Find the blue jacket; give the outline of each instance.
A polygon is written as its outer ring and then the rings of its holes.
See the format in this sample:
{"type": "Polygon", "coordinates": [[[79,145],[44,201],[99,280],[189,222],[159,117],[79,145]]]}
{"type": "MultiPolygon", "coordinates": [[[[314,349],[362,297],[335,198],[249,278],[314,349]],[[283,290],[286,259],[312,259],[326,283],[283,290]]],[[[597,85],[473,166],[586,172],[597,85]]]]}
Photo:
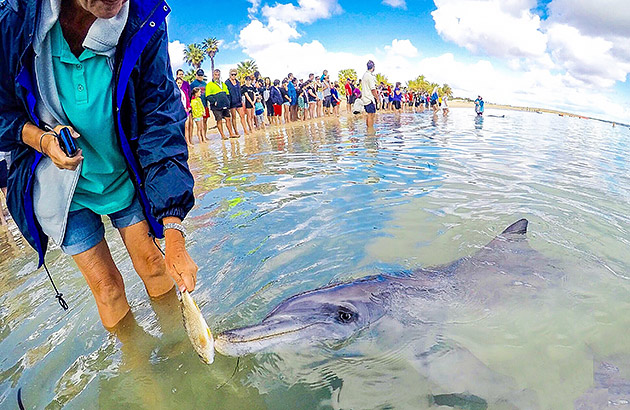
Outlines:
{"type": "Polygon", "coordinates": [[[282,96],[277,86],[272,86],[270,92],[270,101],[275,105],[282,105],[284,101],[283,100],[282,96]]]}
{"type": "MultiPolygon", "coordinates": [[[[187,164],[188,153],[184,135],[185,112],[181,103],[179,91],[173,79],[168,53],[168,43],[165,19],[171,8],[162,0],[131,0],[128,20],[117,47],[114,68],[114,87],[112,107],[121,149],[127,162],[127,167],[153,234],[159,237],[163,237],[162,217],[173,216],[183,219],[194,205],[193,187],[194,181],[187,164]]],[[[43,262],[48,240],[34,216],[32,191],[34,170],[43,156],[22,142],[21,130],[28,121],[40,125],[34,111],[35,99],[32,44],[41,0],[0,0],[0,47],[3,55],[0,61],[0,151],[11,151],[12,163],[9,172],[7,203],[10,211],[24,237],[38,253],[40,267],[43,262]]]]}
{"type": "Polygon", "coordinates": [[[224,82],[229,91],[229,96],[231,107],[242,106],[242,97],[240,88],[241,88],[240,82],[237,80],[235,86],[229,79],[224,82]]]}

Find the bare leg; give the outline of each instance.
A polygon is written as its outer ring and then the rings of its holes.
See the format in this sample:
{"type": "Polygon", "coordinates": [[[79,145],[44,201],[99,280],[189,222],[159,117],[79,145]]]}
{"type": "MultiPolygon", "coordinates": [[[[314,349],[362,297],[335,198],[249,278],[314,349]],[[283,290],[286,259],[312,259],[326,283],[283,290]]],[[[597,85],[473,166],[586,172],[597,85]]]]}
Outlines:
{"type": "Polygon", "coordinates": [[[204,116],[202,120],[202,132],[203,140],[204,142],[207,138],[207,125],[208,117],[206,117],[204,116]]]}
{"type": "Polygon", "coordinates": [[[4,216],[4,210],[6,199],[7,193],[7,189],[8,188],[4,187],[0,189],[3,195],[3,196],[0,200],[0,226],[5,225],[7,225],[7,222],[4,216]]]}
{"type": "Polygon", "coordinates": [[[188,116],[185,123],[185,138],[187,143],[189,147],[193,146],[192,139],[193,127],[191,126],[193,121],[191,116],[188,116]]]}
{"type": "Polygon", "coordinates": [[[227,139],[224,134],[223,127],[223,120],[218,120],[217,123],[217,129],[222,139],[227,139]]]}
{"type": "Polygon", "coordinates": [[[231,123],[232,129],[234,133],[233,136],[238,136],[237,121],[237,110],[236,108],[232,108],[231,110],[230,108],[230,114],[231,116],[229,122],[231,123]]]}
{"type": "Polygon", "coordinates": [[[245,110],[247,123],[248,125],[249,131],[250,133],[253,132],[254,126],[254,122],[252,117],[253,111],[253,109],[247,108],[245,110]]]}
{"type": "Polygon", "coordinates": [[[374,124],[374,120],[375,114],[371,113],[368,113],[366,117],[366,124],[368,128],[373,128],[374,124]]]}
{"type": "Polygon", "coordinates": [[[100,318],[103,324],[107,328],[112,328],[123,319],[130,309],[126,298],[123,279],[112,258],[107,243],[103,239],[98,245],[80,254],[73,256],[73,258],[91,290],[96,302],[100,318]]]}
{"type": "Polygon", "coordinates": [[[171,277],[166,273],[166,269],[163,257],[149,236],[149,227],[146,221],[140,222],[119,230],[121,236],[131,258],[135,270],[143,281],[149,297],[159,297],[167,293],[174,287],[174,283],[171,277]]]}
{"type": "Polygon", "coordinates": [[[204,121],[198,121],[196,122],[197,130],[197,135],[200,143],[201,143],[205,140],[203,139],[202,122],[204,121]]]}
{"type": "Polygon", "coordinates": [[[225,119],[226,126],[230,137],[238,137],[238,134],[236,134],[233,128],[233,124],[232,119],[231,117],[225,119]]]}

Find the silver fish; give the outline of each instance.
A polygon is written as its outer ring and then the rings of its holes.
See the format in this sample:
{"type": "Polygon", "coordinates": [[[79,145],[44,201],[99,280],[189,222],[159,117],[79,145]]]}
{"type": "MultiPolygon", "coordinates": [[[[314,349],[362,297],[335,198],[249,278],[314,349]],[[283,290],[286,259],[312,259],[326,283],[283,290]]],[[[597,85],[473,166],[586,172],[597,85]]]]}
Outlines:
{"type": "Polygon", "coordinates": [[[181,297],[181,304],[184,326],[193,347],[204,363],[208,364],[212,364],[214,360],[215,349],[214,348],[214,339],[210,329],[207,324],[198,306],[191,296],[187,291],[183,291],[181,297]]]}

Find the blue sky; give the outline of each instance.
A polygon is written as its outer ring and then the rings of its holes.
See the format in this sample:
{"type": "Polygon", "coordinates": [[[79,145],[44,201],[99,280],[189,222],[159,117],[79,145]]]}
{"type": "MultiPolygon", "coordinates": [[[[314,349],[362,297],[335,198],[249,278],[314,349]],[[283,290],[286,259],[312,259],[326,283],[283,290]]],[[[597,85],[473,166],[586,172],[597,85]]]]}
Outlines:
{"type": "Polygon", "coordinates": [[[213,35],[223,42],[214,64],[224,70],[245,59],[255,59],[264,75],[282,79],[290,70],[300,76],[328,69],[334,78],[340,68],[353,68],[361,74],[369,57],[375,60],[377,69],[392,81],[407,81],[422,73],[430,80],[451,85],[457,96],[473,97],[481,93],[488,101],[559,109],[630,123],[630,9],[625,0],[604,0],[597,2],[582,0],[329,0],[283,0],[268,2],[264,0],[239,0],[189,3],[182,0],[170,0],[172,11],[169,21],[170,51],[174,67],[188,68],[182,61],[183,46],[213,35]]]}

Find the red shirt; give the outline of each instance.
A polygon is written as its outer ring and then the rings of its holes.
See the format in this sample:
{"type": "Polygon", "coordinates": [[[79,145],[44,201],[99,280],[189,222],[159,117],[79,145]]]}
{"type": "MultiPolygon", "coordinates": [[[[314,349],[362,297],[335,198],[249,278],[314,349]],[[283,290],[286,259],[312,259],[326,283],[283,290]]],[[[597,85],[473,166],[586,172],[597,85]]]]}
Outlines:
{"type": "Polygon", "coordinates": [[[352,93],[352,89],[349,82],[346,82],[345,87],[346,95],[351,95],[352,93]]]}

